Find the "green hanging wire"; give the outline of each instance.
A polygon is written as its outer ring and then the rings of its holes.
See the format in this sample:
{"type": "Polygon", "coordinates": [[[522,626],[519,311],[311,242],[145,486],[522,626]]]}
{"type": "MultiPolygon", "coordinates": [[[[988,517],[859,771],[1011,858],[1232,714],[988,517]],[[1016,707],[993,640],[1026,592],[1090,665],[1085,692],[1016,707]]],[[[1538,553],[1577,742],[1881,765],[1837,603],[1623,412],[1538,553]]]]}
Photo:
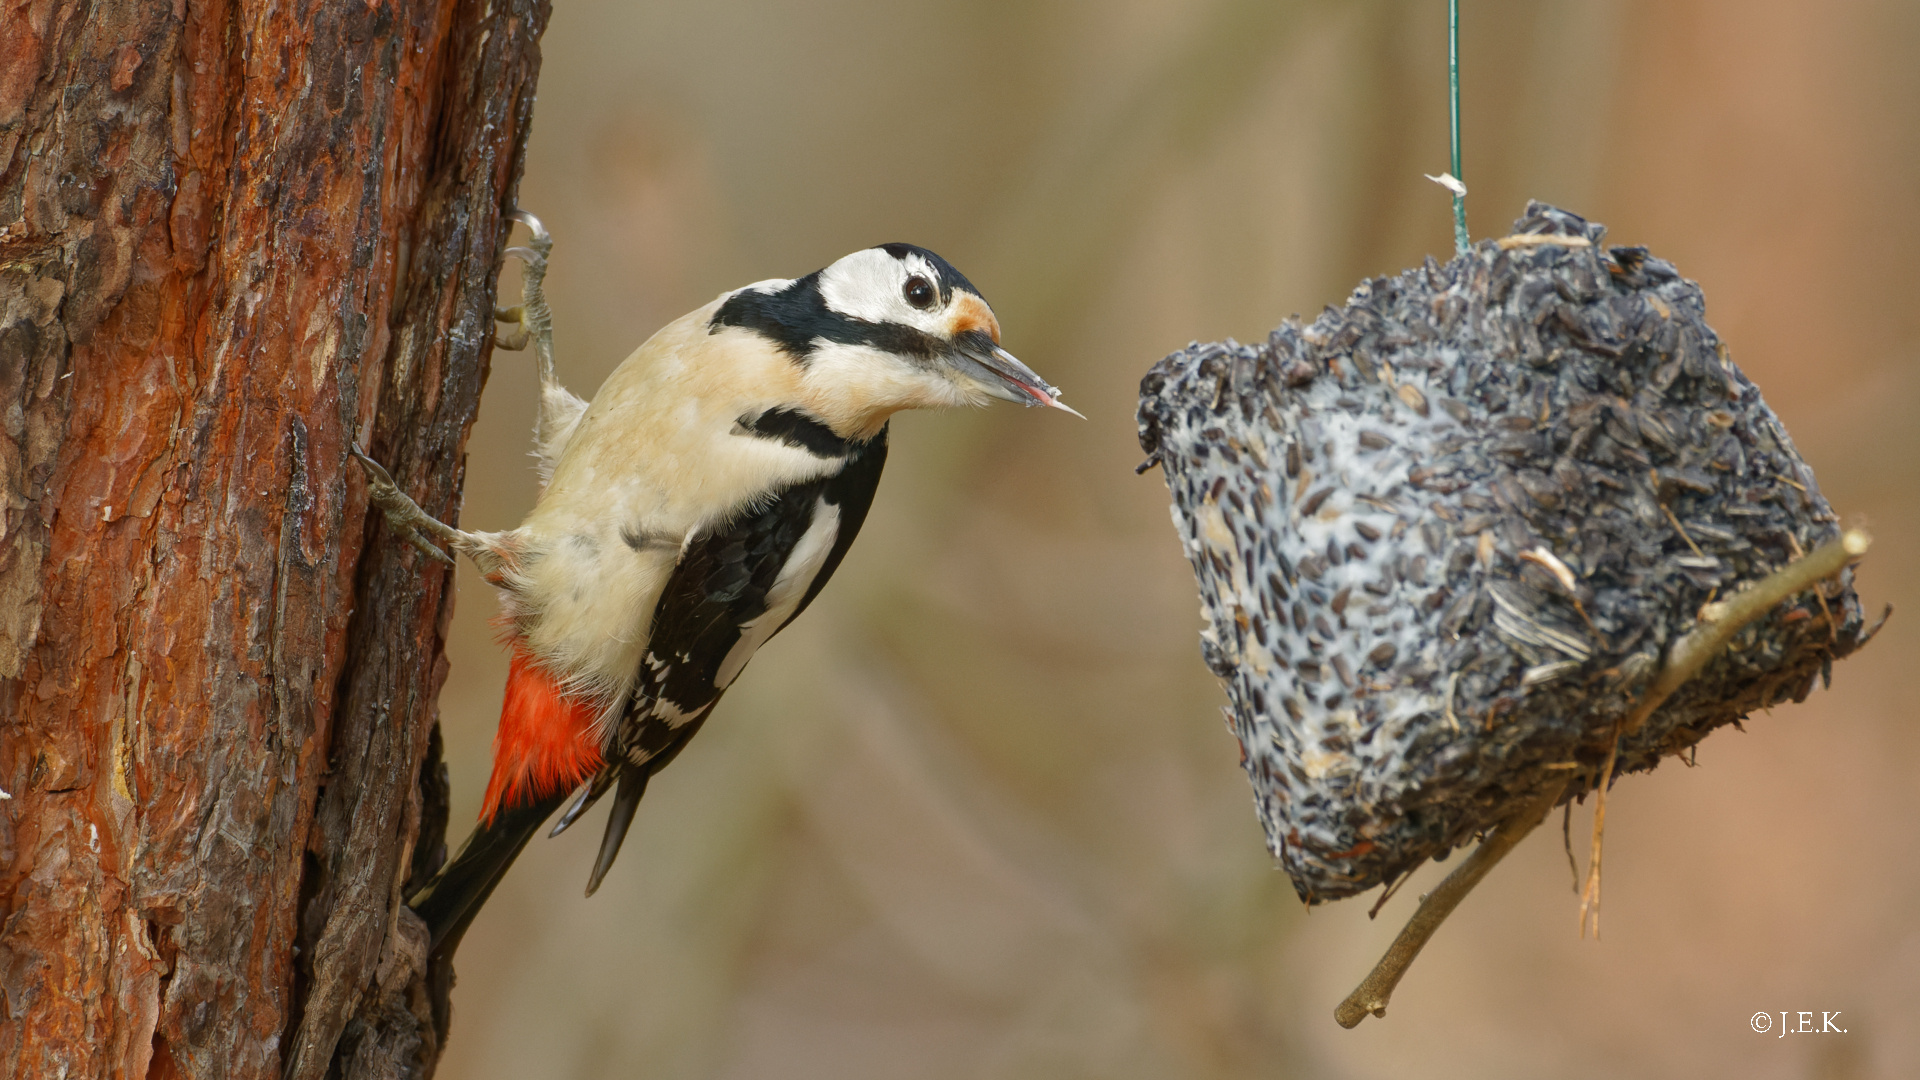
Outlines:
{"type": "Polygon", "coordinates": [[[1456,249],[1458,254],[1466,254],[1470,247],[1464,202],[1465,194],[1462,166],[1462,153],[1459,66],[1459,0],[1448,0],[1449,72],[1451,115],[1451,174],[1458,183],[1452,189],[1456,249]]]}

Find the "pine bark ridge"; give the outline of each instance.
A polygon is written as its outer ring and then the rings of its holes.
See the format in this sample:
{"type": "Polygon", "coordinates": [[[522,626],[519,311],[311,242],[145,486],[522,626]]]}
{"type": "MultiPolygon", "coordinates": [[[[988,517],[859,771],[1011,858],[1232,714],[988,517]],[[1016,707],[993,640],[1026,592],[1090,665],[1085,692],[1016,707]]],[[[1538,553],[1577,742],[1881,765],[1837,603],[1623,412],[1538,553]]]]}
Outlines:
{"type": "Polygon", "coordinates": [[[444,0],[364,5],[54,3],[23,10],[0,39],[0,657],[0,868],[0,1076],[398,1077],[430,1074],[446,1029],[449,973],[428,965],[422,929],[398,901],[444,854],[445,790],[434,723],[452,581],[368,529],[351,442],[376,446],[428,508],[450,517],[457,506],[463,447],[489,361],[493,288],[529,125],[546,3],[444,0]]]}

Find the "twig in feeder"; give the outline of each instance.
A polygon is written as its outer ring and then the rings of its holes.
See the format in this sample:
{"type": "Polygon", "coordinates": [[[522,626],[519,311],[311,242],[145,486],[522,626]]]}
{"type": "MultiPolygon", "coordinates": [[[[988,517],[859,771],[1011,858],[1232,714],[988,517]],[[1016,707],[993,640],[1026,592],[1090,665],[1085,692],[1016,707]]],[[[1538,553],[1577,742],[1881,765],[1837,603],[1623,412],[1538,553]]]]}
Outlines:
{"type": "Polygon", "coordinates": [[[1602,637],[1579,597],[1577,578],[1569,567],[1549,550],[1543,547],[1536,547],[1520,554],[1520,560],[1531,562],[1547,570],[1561,587],[1596,640],[1602,637]]]}
{"type": "Polygon", "coordinates": [[[1600,774],[1589,868],[1581,900],[1580,921],[1583,938],[1590,923],[1596,940],[1599,935],[1602,854],[1607,797],[1622,739],[1635,733],[1661,704],[1715,658],[1739,631],[1789,598],[1835,574],[1865,554],[1872,540],[1864,530],[1853,529],[1732,596],[1702,606],[1696,626],[1670,648],[1666,663],[1636,707],[1617,722],[1604,769],[1600,774]]]}
{"type": "Polygon", "coordinates": [[[1641,702],[1625,720],[1622,734],[1631,736],[1668,697],[1701,670],[1744,627],[1790,597],[1837,573],[1866,553],[1872,540],[1864,530],[1853,529],[1747,588],[1701,608],[1699,624],[1670,648],[1667,662],[1641,702]]]}
{"type": "MultiPolygon", "coordinates": [[[[1777,568],[1784,536],[1833,536],[1832,511],[1754,386],[1723,356],[1696,285],[1641,248],[1600,249],[1602,227],[1553,208],[1531,203],[1509,248],[1483,241],[1463,258],[1372,281],[1306,327],[1287,321],[1262,344],[1198,343],[1166,358],[1141,380],[1141,448],[1161,464],[1209,621],[1200,652],[1226,690],[1268,845],[1307,904],[1397,885],[1407,869],[1464,844],[1452,868],[1546,788],[1592,790],[1619,773],[1642,769],[1818,674],[1863,643],[1861,607],[1847,574],[1823,587],[1838,633],[1830,640],[1806,596],[1751,624],[1628,735],[1625,723],[1681,640],[1746,599],[1728,597],[1777,568]],[[1629,443],[1635,429],[1672,458],[1716,463],[1665,482],[1599,430],[1616,423],[1629,443]],[[1642,525],[1663,488],[1677,485],[1700,515],[1662,529],[1642,525]],[[1550,498],[1565,455],[1594,481],[1587,498],[1550,498]],[[1783,477],[1806,477],[1806,497],[1754,500],[1783,477]],[[1514,353],[1515,329],[1530,327],[1543,355],[1514,353]],[[1578,547],[1554,555],[1558,535],[1583,537],[1578,547]],[[1279,647],[1307,662],[1271,663],[1279,647]],[[1721,461],[1729,435],[1746,449],[1721,461]],[[1706,576],[1730,585],[1703,596],[1706,576]],[[1545,437],[1515,438],[1528,425],[1545,437]]],[[[1432,905],[1365,992],[1389,985],[1445,912],[1432,905]]],[[[1350,1012],[1384,1004],[1384,993],[1362,994],[1350,1012]]]]}
{"type": "Polygon", "coordinates": [[[1696,556],[1704,557],[1704,553],[1687,532],[1669,506],[1663,502],[1660,506],[1678,534],[1693,552],[1696,556]]]}
{"type": "Polygon", "coordinates": [[[1452,873],[1422,899],[1421,904],[1373,970],[1335,1010],[1335,1019],[1344,1029],[1356,1026],[1368,1015],[1383,1016],[1393,991],[1416,956],[1455,907],[1518,842],[1539,825],[1564,792],[1568,781],[1563,780],[1544,786],[1536,797],[1496,827],[1452,873]]]}
{"type": "MultiPolygon", "coordinates": [[[[1837,631],[1831,610],[1823,593],[1815,589],[1815,597],[1818,602],[1826,621],[1829,641],[1837,640],[1837,631]]],[[[1795,559],[1803,558],[1805,553],[1798,539],[1789,531],[1786,536],[1795,559]]]]}
{"type": "Polygon", "coordinates": [[[1414,871],[1409,869],[1387,884],[1383,889],[1381,895],[1368,913],[1368,919],[1373,919],[1411,877],[1414,871]]]}
{"type": "Polygon", "coordinates": [[[1503,250],[1511,250],[1515,248],[1554,245],[1570,248],[1592,246],[1591,242],[1583,237],[1549,234],[1514,234],[1495,240],[1496,245],[1503,250]]]}
{"type": "Polygon", "coordinates": [[[1562,831],[1563,835],[1563,849],[1569,864],[1571,884],[1571,890],[1577,897],[1581,888],[1581,879],[1576,860],[1571,849],[1571,834],[1570,829],[1573,800],[1568,800],[1563,809],[1562,831]]]}
{"type": "Polygon", "coordinates": [[[1626,721],[1624,714],[1613,729],[1608,755],[1599,778],[1588,873],[1580,891],[1581,902],[1579,910],[1581,938],[1585,938],[1590,925],[1596,942],[1600,934],[1600,908],[1601,868],[1606,810],[1611,781],[1617,764],[1619,748],[1626,721]]]}

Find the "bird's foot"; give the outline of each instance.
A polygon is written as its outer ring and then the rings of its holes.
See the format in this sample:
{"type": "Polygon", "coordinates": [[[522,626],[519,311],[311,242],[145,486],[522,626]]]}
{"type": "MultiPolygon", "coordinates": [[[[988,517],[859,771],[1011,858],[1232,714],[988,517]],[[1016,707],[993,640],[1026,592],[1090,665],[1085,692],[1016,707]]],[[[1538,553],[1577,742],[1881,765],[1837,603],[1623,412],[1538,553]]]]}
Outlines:
{"type": "Polygon", "coordinates": [[[405,541],[430,558],[451,565],[455,561],[449,554],[422,535],[422,528],[456,547],[465,536],[462,532],[444,524],[426,513],[417,503],[402,491],[386,469],[355,447],[350,451],[366,472],[370,502],[384,513],[388,526],[405,541]]]}
{"type": "Polygon", "coordinates": [[[494,340],[496,348],[511,351],[523,351],[531,341],[531,336],[524,322],[524,309],[517,305],[510,308],[495,308],[494,317],[500,325],[495,328],[494,340]]]}
{"type": "Polygon", "coordinates": [[[495,332],[495,346],[514,351],[524,350],[531,343],[535,348],[544,381],[552,376],[552,339],[551,316],[544,294],[544,280],[553,239],[536,216],[518,209],[510,215],[511,219],[526,226],[531,235],[527,245],[511,247],[504,253],[524,261],[522,303],[509,308],[495,308],[495,320],[502,324],[495,332]]]}
{"type": "Polygon", "coordinates": [[[550,477],[561,452],[586,403],[568,391],[557,379],[554,361],[552,315],[544,294],[544,279],[553,245],[553,238],[533,214],[516,210],[509,216],[527,228],[530,235],[527,245],[508,248],[506,254],[526,263],[522,275],[522,302],[512,308],[496,309],[495,318],[504,325],[496,330],[496,345],[515,350],[531,346],[535,355],[536,372],[540,383],[540,405],[535,427],[536,450],[543,482],[550,477]]]}

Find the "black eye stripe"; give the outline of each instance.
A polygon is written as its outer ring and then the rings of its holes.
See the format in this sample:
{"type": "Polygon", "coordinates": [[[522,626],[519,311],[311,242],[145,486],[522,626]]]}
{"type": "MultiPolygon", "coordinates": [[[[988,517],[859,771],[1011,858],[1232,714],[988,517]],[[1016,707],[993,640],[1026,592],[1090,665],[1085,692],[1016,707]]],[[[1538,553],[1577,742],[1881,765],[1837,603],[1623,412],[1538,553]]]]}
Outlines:
{"type": "Polygon", "coordinates": [[[733,294],[715,313],[709,324],[709,334],[730,326],[754,332],[773,342],[787,355],[804,364],[811,356],[819,340],[841,344],[869,345],[900,356],[929,360],[943,351],[942,343],[912,327],[889,323],[869,323],[834,314],[827,309],[819,289],[819,271],[797,280],[771,295],[749,289],[733,294]]]}
{"type": "MultiPolygon", "coordinates": [[[[827,307],[821,288],[822,271],[816,271],[769,292],[752,289],[739,290],[723,301],[707,327],[711,334],[732,326],[760,335],[803,366],[809,361],[820,342],[867,345],[907,358],[930,360],[945,352],[949,344],[913,327],[894,323],[873,323],[833,312],[827,307]]],[[[886,244],[878,248],[903,263],[914,255],[942,305],[949,303],[957,290],[980,295],[967,278],[934,252],[906,244],[886,244]]]]}

